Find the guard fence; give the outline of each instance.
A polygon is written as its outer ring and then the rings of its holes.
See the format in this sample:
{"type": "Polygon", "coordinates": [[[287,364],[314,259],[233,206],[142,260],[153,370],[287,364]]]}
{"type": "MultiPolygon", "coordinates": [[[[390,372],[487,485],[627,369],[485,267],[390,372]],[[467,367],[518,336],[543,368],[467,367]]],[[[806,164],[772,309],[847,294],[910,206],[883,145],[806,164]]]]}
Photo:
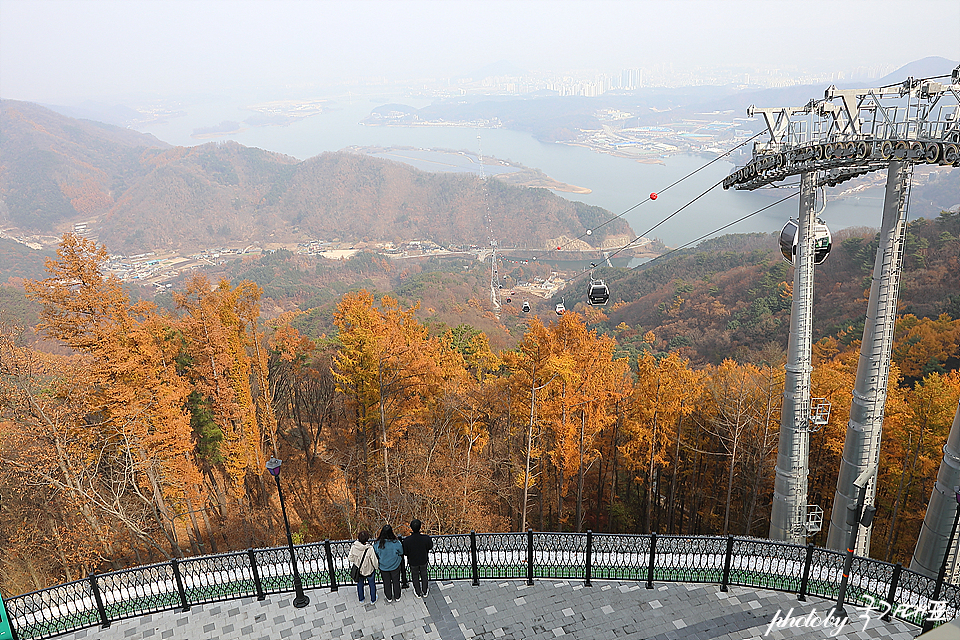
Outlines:
{"type": "MultiPolygon", "coordinates": [[[[834,550],[744,537],[527,532],[523,533],[477,533],[435,536],[430,568],[432,580],[470,580],[474,586],[485,580],[521,579],[532,585],[535,579],[582,580],[586,587],[599,580],[637,581],[652,589],[657,582],[717,583],[722,592],[732,585],[796,593],[801,602],[808,596],[837,599],[845,555],[834,550]]],[[[12,598],[6,601],[7,616],[18,640],[50,638],[84,628],[109,626],[112,622],[168,610],[188,611],[194,605],[294,592],[290,549],[279,547],[181,559],[158,564],[105,573],[12,598]]],[[[926,617],[942,622],[960,616],[960,586],[938,581],[890,563],[857,556],[854,561],[845,598],[852,619],[852,607],[870,607],[872,617],[897,618],[919,626],[926,617]]],[[[295,546],[296,559],[304,588],[337,591],[339,586],[352,585],[347,554],[352,541],[328,541],[295,546]]]]}

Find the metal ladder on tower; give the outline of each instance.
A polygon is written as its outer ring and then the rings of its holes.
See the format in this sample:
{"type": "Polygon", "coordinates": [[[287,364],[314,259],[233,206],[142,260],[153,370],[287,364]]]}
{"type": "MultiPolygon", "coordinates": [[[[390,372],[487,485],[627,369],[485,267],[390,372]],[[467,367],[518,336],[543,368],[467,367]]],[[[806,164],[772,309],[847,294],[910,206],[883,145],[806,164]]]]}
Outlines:
{"type": "MultiPolygon", "coordinates": [[[[875,422],[882,419],[883,408],[885,405],[895,327],[895,319],[888,314],[895,316],[897,304],[905,239],[904,227],[906,223],[905,216],[901,216],[895,229],[895,241],[882,258],[881,274],[885,274],[878,286],[877,318],[893,318],[889,321],[882,323],[881,330],[874,332],[871,363],[872,367],[870,378],[876,388],[884,391],[874,395],[874,404],[871,408],[871,418],[875,422]]],[[[865,466],[879,463],[882,428],[878,427],[872,433],[865,466]]],[[[905,205],[911,183],[912,165],[907,165],[903,170],[900,199],[902,209],[905,205]]]]}
{"type": "MultiPolygon", "coordinates": [[[[798,308],[797,331],[798,338],[807,344],[799,345],[800,360],[798,364],[803,368],[802,383],[798,388],[800,398],[794,404],[794,426],[795,436],[793,440],[792,455],[795,476],[792,488],[792,503],[794,507],[791,516],[791,530],[799,536],[810,536],[807,497],[807,482],[810,424],[810,375],[812,364],[810,359],[813,291],[812,262],[808,266],[811,272],[808,279],[809,286],[803,286],[795,293],[800,296],[798,308]]],[[[814,244],[812,238],[806,241],[806,251],[812,251],[814,244]]]]}

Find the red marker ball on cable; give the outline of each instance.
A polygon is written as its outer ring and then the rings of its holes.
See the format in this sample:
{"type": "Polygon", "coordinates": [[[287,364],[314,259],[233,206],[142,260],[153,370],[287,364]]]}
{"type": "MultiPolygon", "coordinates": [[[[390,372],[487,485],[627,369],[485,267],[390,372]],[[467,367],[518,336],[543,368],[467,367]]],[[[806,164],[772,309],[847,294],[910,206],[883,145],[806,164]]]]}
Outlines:
{"type": "Polygon", "coordinates": [[[558,251],[562,249],[561,248],[560,246],[556,246],[558,247],[556,248],[558,251]]]}
{"type": "Polygon", "coordinates": [[[656,200],[658,196],[659,195],[655,192],[654,192],[650,194],[650,199],[652,200],[656,200]]]}

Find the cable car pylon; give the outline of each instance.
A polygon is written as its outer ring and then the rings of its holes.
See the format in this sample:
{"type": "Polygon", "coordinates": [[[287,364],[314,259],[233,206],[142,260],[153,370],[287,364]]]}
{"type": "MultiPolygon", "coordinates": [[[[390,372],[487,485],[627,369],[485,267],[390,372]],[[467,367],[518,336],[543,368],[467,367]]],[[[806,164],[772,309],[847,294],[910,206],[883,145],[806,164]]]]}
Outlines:
{"type": "MultiPolygon", "coordinates": [[[[813,210],[816,187],[831,186],[873,171],[887,169],[887,180],[880,235],[848,427],[833,506],[827,547],[843,550],[852,525],[846,523],[847,506],[858,497],[854,482],[861,472],[879,461],[880,443],[901,268],[908,197],[913,164],[923,163],[960,167],[960,65],[946,83],[910,78],[900,84],[874,88],[840,90],[831,85],[820,100],[812,99],[804,107],[749,108],[746,114],[762,116],[770,141],[754,143],[752,160],[723,180],[723,187],[752,190],[797,174],[801,176],[800,218],[796,225],[797,250],[791,325],[770,537],[798,543],[817,527],[818,508],[806,505],[810,412],[810,365],[812,276],[816,253],[813,210]]],[[[855,551],[863,556],[869,553],[870,527],[861,527],[855,551]]],[[[866,488],[865,504],[873,505],[877,485],[874,478],[866,488]]],[[[793,248],[783,248],[792,233],[785,227],[780,240],[786,258],[793,248]]]]}
{"type": "Polygon", "coordinates": [[[801,175],[799,218],[797,223],[793,295],[787,361],[785,365],[785,376],[773,501],[769,538],[801,543],[814,532],[817,523],[808,517],[807,490],[807,463],[809,456],[810,383],[812,370],[812,312],[815,253],[814,225],[817,176],[815,172],[806,172],[801,175]]]}

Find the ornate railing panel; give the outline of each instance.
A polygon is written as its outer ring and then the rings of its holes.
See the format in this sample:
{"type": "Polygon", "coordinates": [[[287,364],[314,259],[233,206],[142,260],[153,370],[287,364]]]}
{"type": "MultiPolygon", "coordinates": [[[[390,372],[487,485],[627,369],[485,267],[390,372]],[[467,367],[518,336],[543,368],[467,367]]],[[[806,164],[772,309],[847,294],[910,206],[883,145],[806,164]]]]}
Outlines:
{"type": "MultiPolygon", "coordinates": [[[[430,571],[434,580],[472,580],[474,585],[485,579],[577,579],[589,586],[592,580],[634,580],[652,587],[654,582],[714,582],[724,591],[729,584],[797,593],[800,600],[810,595],[836,600],[845,556],[834,551],[753,538],[605,534],[531,533],[499,533],[435,536],[430,571]]],[[[86,579],[15,597],[6,602],[7,612],[20,640],[42,639],[127,618],[167,610],[186,610],[198,604],[294,592],[290,549],[281,547],[184,559],[91,576],[86,579]]],[[[895,617],[919,626],[932,612],[940,622],[960,616],[960,585],[943,584],[938,601],[933,601],[937,581],[888,563],[855,557],[845,599],[851,619],[863,615],[895,617]]],[[[347,555],[352,541],[329,541],[295,547],[298,569],[306,589],[336,588],[350,583],[347,555]]]]}
{"type": "MultiPolygon", "coordinates": [[[[527,558],[526,537],[524,533],[493,534],[477,534],[477,561],[480,578],[527,578],[527,558]]],[[[462,574],[464,578],[470,577],[470,545],[468,537],[463,536],[461,552],[467,554],[464,559],[467,573],[462,574]]],[[[461,536],[443,536],[444,541],[450,538],[461,538],[461,536]]],[[[435,569],[431,568],[431,574],[435,569]]]]}
{"type": "Polygon", "coordinates": [[[72,631],[95,626],[101,623],[90,580],[86,579],[57,586],[6,600],[5,605],[11,625],[17,627],[18,637],[22,640],[29,638],[47,638],[72,631]]]}
{"type": "Polygon", "coordinates": [[[807,593],[829,599],[836,599],[838,595],[844,562],[844,557],[842,553],[830,550],[815,548],[811,565],[810,578],[807,593]]]}
{"type": "MultiPolygon", "coordinates": [[[[325,585],[329,586],[329,574],[323,545],[312,544],[314,545],[303,545],[295,547],[298,567],[304,588],[321,588],[325,585]]],[[[289,559],[289,552],[287,558],[289,559]]]]}
{"type": "Polygon", "coordinates": [[[533,577],[540,578],[584,579],[586,563],[586,536],[569,533],[538,533],[533,535],[533,547],[535,563],[533,577]]]}
{"type": "Polygon", "coordinates": [[[885,562],[864,558],[855,557],[851,569],[848,589],[845,596],[845,601],[865,606],[871,606],[875,603],[885,601],[888,595],[889,587],[894,571],[894,565],[885,562]]]}
{"type": "Polygon", "coordinates": [[[116,620],[177,608],[181,603],[171,564],[160,564],[141,567],[136,571],[117,571],[98,575],[97,580],[102,599],[109,619],[116,620]]]}
{"type": "Polygon", "coordinates": [[[744,586],[791,592],[800,592],[806,550],[802,546],[786,543],[763,540],[736,538],[733,543],[729,583],[744,586]]]}
{"type": "Polygon", "coordinates": [[[593,538],[592,561],[592,579],[629,580],[646,580],[650,553],[651,535],[594,534],[593,538]]]}
{"type": "Polygon", "coordinates": [[[721,582],[724,564],[726,539],[721,537],[710,537],[658,536],[656,544],[655,568],[652,581],[687,582],[721,582]]]}
{"type": "Polygon", "coordinates": [[[264,594],[288,592],[294,592],[292,566],[289,550],[286,546],[268,549],[258,549],[254,551],[264,594]]]}
{"type": "Polygon", "coordinates": [[[180,562],[180,568],[188,601],[192,604],[200,604],[258,595],[249,555],[245,553],[231,553],[187,559],[180,562]]]}

